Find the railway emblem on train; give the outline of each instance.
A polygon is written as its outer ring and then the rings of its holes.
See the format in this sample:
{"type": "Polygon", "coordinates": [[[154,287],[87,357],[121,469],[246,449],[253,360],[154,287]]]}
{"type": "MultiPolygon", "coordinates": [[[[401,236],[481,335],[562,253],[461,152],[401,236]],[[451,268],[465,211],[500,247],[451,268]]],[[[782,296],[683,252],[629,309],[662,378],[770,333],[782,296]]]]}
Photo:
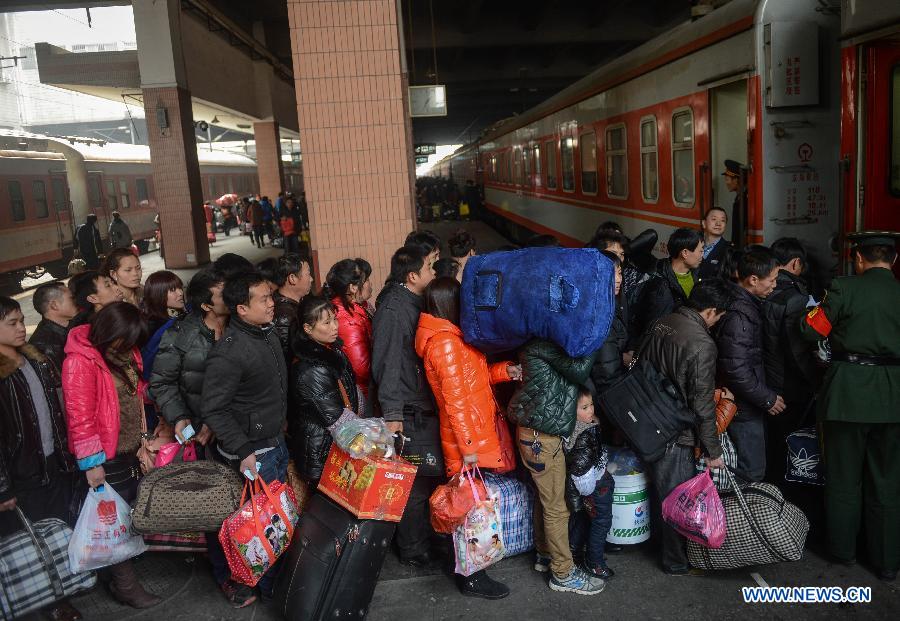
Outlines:
{"type": "Polygon", "coordinates": [[[812,146],[808,143],[803,143],[798,147],[797,154],[800,162],[805,163],[809,162],[811,159],[813,154],[813,150],[812,146]]]}

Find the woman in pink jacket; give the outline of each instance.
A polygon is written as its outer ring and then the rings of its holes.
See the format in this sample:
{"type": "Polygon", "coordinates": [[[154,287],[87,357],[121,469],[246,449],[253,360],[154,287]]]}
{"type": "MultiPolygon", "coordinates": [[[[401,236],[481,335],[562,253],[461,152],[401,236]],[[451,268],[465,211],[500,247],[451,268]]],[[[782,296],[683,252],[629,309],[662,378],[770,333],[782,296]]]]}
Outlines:
{"type": "MultiPolygon", "coordinates": [[[[68,444],[91,489],[107,483],[127,502],[133,502],[141,472],[136,453],[141,443],[144,382],[142,376],[142,362],[138,347],[147,339],[147,327],[137,307],[125,302],[116,302],[101,309],[88,324],[73,328],[68,335],[62,371],[62,382],[69,431],[68,444]]],[[[130,560],[110,567],[113,579],[110,588],[113,596],[122,603],[137,608],[149,608],[159,603],[161,599],[143,590],[130,560]]]]}
{"type": "Polygon", "coordinates": [[[366,402],[364,407],[366,416],[372,415],[368,400],[368,394],[371,372],[372,322],[367,310],[359,301],[365,278],[356,260],[344,259],[332,266],[326,277],[326,286],[322,292],[335,305],[338,324],[338,333],[343,343],[343,350],[350,362],[354,372],[357,386],[366,402]]]}

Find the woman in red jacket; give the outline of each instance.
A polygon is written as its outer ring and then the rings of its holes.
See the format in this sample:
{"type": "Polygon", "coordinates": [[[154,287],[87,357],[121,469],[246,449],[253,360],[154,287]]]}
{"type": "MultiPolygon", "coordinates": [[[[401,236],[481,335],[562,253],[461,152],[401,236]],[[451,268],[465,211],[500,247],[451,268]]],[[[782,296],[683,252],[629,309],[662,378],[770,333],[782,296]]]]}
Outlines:
{"type": "MultiPolygon", "coordinates": [[[[90,323],[71,329],[65,348],[66,357],[62,369],[62,381],[68,427],[68,444],[91,489],[107,483],[128,503],[135,499],[140,470],[136,452],[141,444],[142,396],[145,386],[142,376],[142,360],[137,346],[147,339],[147,327],[137,307],[125,302],[116,302],[101,309],[90,323]]],[[[162,600],[146,591],[139,582],[131,560],[111,566],[113,580],[110,587],[112,594],[119,602],[137,608],[150,608],[162,600]]]]}
{"type": "MultiPolygon", "coordinates": [[[[503,423],[490,384],[521,379],[521,368],[510,361],[488,365],[485,355],[464,341],[459,325],[460,283],[454,278],[445,277],[434,280],[424,292],[423,305],[415,340],[416,351],[423,360],[426,375],[438,406],[442,447],[448,477],[459,473],[465,464],[491,469],[500,467],[505,463],[496,426],[503,423]]],[[[482,570],[465,578],[458,576],[459,587],[463,594],[498,600],[510,593],[506,586],[493,580],[482,570]]]]}
{"type": "MultiPolygon", "coordinates": [[[[350,362],[356,378],[356,385],[366,401],[364,408],[368,405],[368,394],[371,372],[372,322],[366,308],[358,302],[363,288],[364,276],[357,262],[352,259],[344,259],[332,266],[326,277],[326,286],[323,294],[328,297],[337,309],[336,316],[338,320],[338,334],[343,343],[343,350],[350,362]]],[[[370,416],[372,412],[365,410],[365,415],[370,416]]]]}

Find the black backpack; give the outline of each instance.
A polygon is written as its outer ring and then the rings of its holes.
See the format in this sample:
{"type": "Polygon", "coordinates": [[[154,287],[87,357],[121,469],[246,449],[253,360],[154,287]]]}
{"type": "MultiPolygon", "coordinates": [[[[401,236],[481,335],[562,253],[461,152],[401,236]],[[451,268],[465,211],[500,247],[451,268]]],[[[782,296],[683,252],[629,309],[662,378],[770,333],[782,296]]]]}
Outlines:
{"type": "Polygon", "coordinates": [[[603,412],[623,431],[634,451],[646,462],[657,462],[665,453],[667,444],[671,442],[684,430],[695,425],[695,415],[685,404],[679,389],[648,360],[644,356],[639,356],[624,377],[599,394],[598,400],[603,412]]]}

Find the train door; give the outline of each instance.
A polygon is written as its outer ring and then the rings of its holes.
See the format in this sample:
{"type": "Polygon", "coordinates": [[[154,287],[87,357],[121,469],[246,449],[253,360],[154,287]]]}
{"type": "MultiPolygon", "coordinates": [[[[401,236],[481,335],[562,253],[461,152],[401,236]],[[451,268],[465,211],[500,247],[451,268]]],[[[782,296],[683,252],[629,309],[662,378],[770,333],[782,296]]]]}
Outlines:
{"type": "Polygon", "coordinates": [[[726,237],[731,237],[733,219],[732,206],[735,195],[727,190],[723,173],[725,169],[724,160],[729,159],[737,161],[744,165],[748,164],[748,86],[746,78],[709,89],[709,105],[710,117],[709,130],[711,145],[711,164],[705,169],[710,175],[705,182],[711,194],[710,200],[701,205],[705,211],[710,206],[722,207],[728,214],[729,226],[726,230],[726,237]]]}
{"type": "MultiPolygon", "coordinates": [[[[106,238],[110,219],[107,208],[107,203],[103,191],[103,177],[101,172],[88,172],[88,195],[90,208],[90,212],[96,214],[98,219],[97,224],[102,239],[106,238]]],[[[81,224],[81,222],[76,222],[76,226],[81,224]]]]}
{"type": "Polygon", "coordinates": [[[865,100],[867,121],[866,134],[866,160],[863,183],[864,191],[864,213],[860,228],[874,230],[900,230],[900,42],[880,42],[868,47],[866,55],[866,81],[865,100]]]}

